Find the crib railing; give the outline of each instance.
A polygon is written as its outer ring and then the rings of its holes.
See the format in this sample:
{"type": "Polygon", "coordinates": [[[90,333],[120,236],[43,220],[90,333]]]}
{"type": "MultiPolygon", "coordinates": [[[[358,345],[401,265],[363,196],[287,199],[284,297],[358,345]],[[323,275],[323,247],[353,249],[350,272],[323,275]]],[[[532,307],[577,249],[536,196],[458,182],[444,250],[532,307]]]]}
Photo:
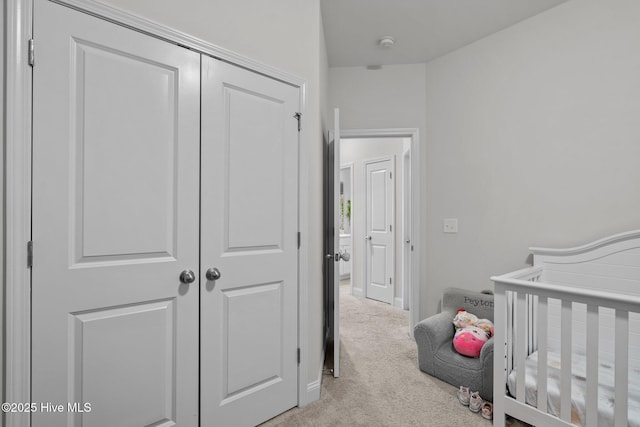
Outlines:
{"type": "Polygon", "coordinates": [[[614,426],[627,427],[628,423],[629,326],[629,313],[640,313],[640,297],[626,294],[620,294],[547,283],[540,281],[543,267],[532,267],[506,275],[492,278],[495,282],[494,391],[494,426],[505,426],[505,413],[534,425],[571,426],[571,398],[573,327],[576,317],[574,307],[581,307],[585,313],[577,316],[585,321],[580,327],[585,329],[584,350],[586,357],[586,426],[598,426],[598,380],[599,358],[603,350],[614,353],[615,380],[614,426]],[[560,417],[547,414],[547,392],[548,362],[547,357],[550,304],[554,311],[559,311],[559,316],[552,317],[552,322],[560,322],[558,337],[552,337],[555,345],[559,347],[561,366],[566,368],[560,370],[560,417]],[[537,373],[537,408],[525,403],[525,359],[534,351],[538,350],[537,373]],[[613,337],[599,337],[599,326],[604,316],[611,316],[614,327],[613,337]],[[516,373],[516,384],[515,397],[508,396],[506,389],[507,377],[514,368],[516,373]],[[613,351],[599,348],[600,338],[614,346],[613,351]]]}

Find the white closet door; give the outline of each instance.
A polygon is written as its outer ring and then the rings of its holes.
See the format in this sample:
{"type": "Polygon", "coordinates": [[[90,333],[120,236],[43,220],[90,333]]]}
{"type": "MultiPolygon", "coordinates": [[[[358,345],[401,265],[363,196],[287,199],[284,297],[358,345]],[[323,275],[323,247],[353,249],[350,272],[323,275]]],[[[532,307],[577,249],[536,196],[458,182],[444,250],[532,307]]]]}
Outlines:
{"type": "Polygon", "coordinates": [[[299,107],[298,89],[286,84],[203,55],[202,70],[202,169],[201,274],[204,284],[201,291],[201,425],[253,426],[297,405],[297,392],[298,200],[298,123],[294,116],[299,107]]]}
{"type": "Polygon", "coordinates": [[[34,34],[38,50],[34,72],[33,187],[32,354],[32,402],[50,402],[63,408],[55,412],[40,409],[32,415],[32,426],[198,426],[198,346],[199,76],[200,58],[198,54],[45,0],[35,0],[34,34]],[[193,284],[180,283],[179,276],[184,269],[195,272],[193,284]]]}

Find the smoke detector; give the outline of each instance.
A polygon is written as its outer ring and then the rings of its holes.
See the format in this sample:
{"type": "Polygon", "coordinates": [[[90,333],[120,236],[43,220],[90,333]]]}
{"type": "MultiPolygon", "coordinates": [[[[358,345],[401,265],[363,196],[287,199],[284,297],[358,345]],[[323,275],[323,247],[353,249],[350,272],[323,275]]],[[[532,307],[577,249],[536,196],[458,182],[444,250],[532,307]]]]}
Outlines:
{"type": "Polygon", "coordinates": [[[380,47],[386,48],[390,48],[395,42],[394,38],[390,36],[385,36],[381,38],[378,43],[380,47]]]}

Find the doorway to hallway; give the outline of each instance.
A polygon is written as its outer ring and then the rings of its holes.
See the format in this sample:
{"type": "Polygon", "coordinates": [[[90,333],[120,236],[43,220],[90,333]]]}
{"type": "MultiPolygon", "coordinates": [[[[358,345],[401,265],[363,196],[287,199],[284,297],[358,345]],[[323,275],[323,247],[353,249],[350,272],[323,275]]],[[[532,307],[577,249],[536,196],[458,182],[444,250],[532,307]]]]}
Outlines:
{"type": "Polygon", "coordinates": [[[341,237],[341,249],[349,251],[352,256],[349,262],[341,262],[341,280],[349,279],[352,295],[378,300],[405,309],[409,309],[411,296],[410,272],[411,264],[411,252],[402,250],[405,245],[411,245],[411,192],[404,187],[410,187],[410,163],[404,160],[411,157],[411,137],[356,138],[342,138],[340,151],[341,165],[340,223],[341,237]]]}
{"type": "MultiPolygon", "coordinates": [[[[413,339],[413,327],[420,319],[419,307],[420,301],[419,279],[420,275],[420,248],[418,244],[420,233],[420,169],[419,138],[417,129],[345,130],[339,128],[339,116],[336,108],[335,115],[334,138],[330,132],[325,152],[327,169],[324,176],[331,179],[325,180],[325,218],[333,218],[333,222],[325,225],[325,235],[334,236],[335,243],[327,243],[326,259],[342,260],[350,263],[350,267],[342,267],[342,281],[339,268],[332,274],[333,261],[327,264],[326,277],[335,277],[333,284],[326,287],[327,315],[328,325],[327,329],[328,345],[340,342],[336,319],[340,311],[339,295],[346,290],[357,298],[367,297],[365,271],[363,261],[365,235],[363,229],[366,199],[356,193],[364,188],[362,184],[366,178],[364,166],[365,160],[370,163],[389,155],[390,151],[383,146],[395,140],[397,153],[390,152],[394,166],[390,178],[394,178],[392,212],[388,216],[391,220],[388,226],[401,240],[393,239],[394,248],[402,244],[403,250],[395,250],[391,264],[393,271],[390,280],[393,286],[389,305],[366,298],[372,303],[390,306],[401,311],[409,309],[406,334],[413,339]],[[350,159],[346,155],[338,162],[344,150],[335,147],[357,142],[364,143],[362,149],[350,159]],[[341,234],[343,245],[351,243],[351,251],[345,251],[345,247],[339,247],[341,234]],[[350,261],[343,259],[346,252],[350,261]],[[399,190],[395,191],[395,185],[399,185],[399,190]],[[339,286],[340,281],[347,286],[339,286]],[[378,152],[373,151],[378,146],[378,152]],[[349,180],[352,185],[346,185],[349,180]],[[400,208],[395,207],[400,202],[400,208]]],[[[339,353],[338,346],[326,349],[328,358],[332,354],[335,368],[332,375],[337,376],[339,364],[334,363],[339,353]]]]}

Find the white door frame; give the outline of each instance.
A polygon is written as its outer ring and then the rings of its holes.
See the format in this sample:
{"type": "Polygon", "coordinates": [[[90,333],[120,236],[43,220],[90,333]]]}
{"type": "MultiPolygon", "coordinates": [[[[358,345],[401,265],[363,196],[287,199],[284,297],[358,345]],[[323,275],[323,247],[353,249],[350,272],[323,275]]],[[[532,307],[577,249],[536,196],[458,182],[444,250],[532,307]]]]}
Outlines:
{"type": "Polygon", "coordinates": [[[402,309],[409,309],[409,305],[411,292],[410,282],[411,278],[411,243],[412,245],[411,216],[412,201],[411,194],[411,149],[409,148],[402,156],[403,171],[402,182],[402,201],[403,211],[401,221],[401,226],[399,230],[402,234],[402,278],[403,290],[402,299],[400,303],[402,309]]]}
{"type": "Polygon", "coordinates": [[[410,317],[409,326],[409,334],[413,339],[413,326],[421,320],[419,309],[420,303],[420,275],[421,255],[420,240],[421,196],[420,184],[421,180],[419,130],[416,128],[393,128],[389,129],[355,129],[341,130],[341,139],[389,138],[409,138],[411,142],[410,145],[411,167],[411,181],[410,185],[411,189],[411,240],[413,248],[409,261],[411,272],[411,278],[409,304],[410,317]]]}
{"type": "MultiPolygon", "coordinates": [[[[32,73],[28,61],[28,44],[33,35],[33,0],[6,0],[5,5],[5,89],[4,135],[5,157],[3,166],[5,179],[4,198],[4,233],[5,241],[3,285],[5,289],[4,314],[6,334],[3,344],[6,350],[4,364],[5,402],[30,402],[30,340],[30,291],[31,275],[27,263],[27,244],[31,239],[31,143],[32,73]]],[[[265,75],[299,88],[301,114],[305,116],[307,80],[301,78],[152,21],[92,0],[55,0],[55,2],[105,19],[112,22],[229,62],[265,75]]],[[[308,239],[306,232],[309,228],[309,175],[301,172],[309,169],[309,141],[311,137],[303,126],[300,134],[299,176],[299,230],[303,231],[299,253],[298,343],[300,348],[300,362],[298,368],[298,405],[303,406],[319,397],[319,389],[307,383],[308,371],[315,368],[309,366],[308,316],[310,303],[308,277],[310,269],[308,239]]],[[[7,427],[30,426],[30,417],[28,413],[1,414],[7,427]]],[[[37,246],[34,251],[37,259],[37,246]]]]}

